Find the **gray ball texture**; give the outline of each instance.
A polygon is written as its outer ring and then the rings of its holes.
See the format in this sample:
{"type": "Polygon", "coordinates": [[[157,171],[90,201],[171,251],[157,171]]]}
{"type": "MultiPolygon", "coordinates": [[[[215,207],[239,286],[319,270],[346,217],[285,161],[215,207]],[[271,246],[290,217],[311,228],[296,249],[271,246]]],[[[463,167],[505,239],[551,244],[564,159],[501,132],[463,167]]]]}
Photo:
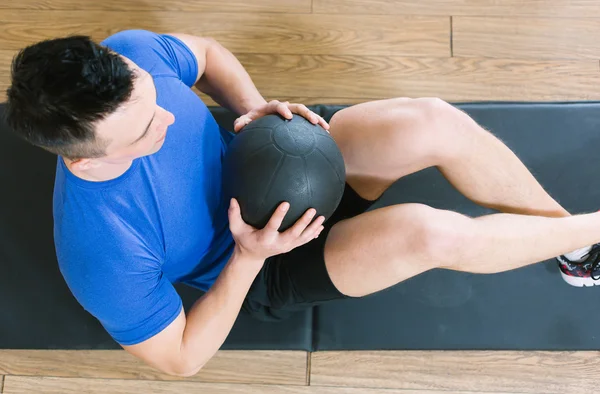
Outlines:
{"type": "Polygon", "coordinates": [[[248,124],[230,143],[223,162],[223,179],[224,191],[229,198],[234,197],[239,201],[243,220],[257,229],[264,227],[280,203],[286,201],[290,203],[290,208],[279,230],[284,231],[290,227],[310,208],[316,208],[318,216],[323,215],[327,219],[331,216],[339,204],[343,195],[346,174],[343,157],[333,138],[320,125],[314,125],[300,115],[294,115],[292,120],[287,120],[278,115],[267,115],[248,124]]]}

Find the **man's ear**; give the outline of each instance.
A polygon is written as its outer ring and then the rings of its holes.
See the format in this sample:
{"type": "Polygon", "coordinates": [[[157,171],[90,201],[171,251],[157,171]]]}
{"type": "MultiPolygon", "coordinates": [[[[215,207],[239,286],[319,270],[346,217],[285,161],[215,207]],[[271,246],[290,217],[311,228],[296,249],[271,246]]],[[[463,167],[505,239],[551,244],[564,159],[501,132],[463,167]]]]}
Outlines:
{"type": "Polygon", "coordinates": [[[87,171],[94,168],[97,168],[100,164],[97,160],[91,159],[77,159],[72,161],[71,162],[71,166],[74,170],[79,171],[87,171]]]}

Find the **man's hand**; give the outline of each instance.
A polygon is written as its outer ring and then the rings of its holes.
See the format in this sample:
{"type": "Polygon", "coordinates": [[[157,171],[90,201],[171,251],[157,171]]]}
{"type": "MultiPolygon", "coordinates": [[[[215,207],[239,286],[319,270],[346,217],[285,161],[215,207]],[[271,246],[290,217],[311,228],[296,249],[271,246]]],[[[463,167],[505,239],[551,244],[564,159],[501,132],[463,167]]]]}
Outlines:
{"type": "Polygon", "coordinates": [[[240,207],[236,199],[232,199],[228,213],[231,231],[240,254],[257,261],[263,261],[272,256],[285,253],[318,237],[323,229],[324,216],[320,216],[311,223],[316,211],[311,208],[290,228],[281,234],[278,230],[289,208],[289,203],[285,202],[280,204],[265,227],[261,229],[257,229],[245,223],[241,215],[240,207]]]}
{"type": "Polygon", "coordinates": [[[281,102],[274,100],[266,104],[255,108],[237,119],[234,124],[234,132],[237,133],[241,131],[244,127],[252,121],[264,116],[271,114],[279,114],[290,121],[295,113],[302,116],[314,124],[318,124],[326,130],[329,130],[329,125],[322,117],[311,111],[304,104],[297,104],[286,102],[281,102]]]}

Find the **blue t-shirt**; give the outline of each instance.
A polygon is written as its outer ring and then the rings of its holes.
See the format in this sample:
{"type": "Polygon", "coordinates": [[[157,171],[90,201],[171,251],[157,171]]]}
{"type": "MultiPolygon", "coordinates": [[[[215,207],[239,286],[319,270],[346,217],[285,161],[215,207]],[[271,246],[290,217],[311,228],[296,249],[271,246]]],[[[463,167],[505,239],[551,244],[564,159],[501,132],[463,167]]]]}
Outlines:
{"type": "Polygon", "coordinates": [[[175,115],[175,123],[170,126],[164,145],[157,153],[134,160],[132,166],[121,177],[103,182],[90,182],[77,177],[68,170],[62,158],[58,158],[54,194],[54,233],[59,267],[71,291],[83,308],[96,317],[111,336],[120,344],[133,345],[150,338],[166,328],[181,312],[182,302],[172,283],[182,282],[203,290],[209,289],[230,257],[235,245],[228,226],[228,203],[221,192],[221,165],[227,142],[215,120],[205,105],[190,88],[195,83],[198,68],[195,56],[183,42],[174,37],[141,30],[127,30],[109,37],[102,44],[130,59],[152,75],[158,95],[157,104],[175,115]]]}

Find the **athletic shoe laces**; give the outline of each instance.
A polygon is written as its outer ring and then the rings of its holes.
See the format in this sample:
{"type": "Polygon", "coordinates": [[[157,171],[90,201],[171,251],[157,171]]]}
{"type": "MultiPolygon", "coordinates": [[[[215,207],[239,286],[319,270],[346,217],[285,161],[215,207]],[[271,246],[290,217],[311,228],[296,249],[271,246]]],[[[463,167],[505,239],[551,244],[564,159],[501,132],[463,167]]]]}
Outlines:
{"type": "Polygon", "coordinates": [[[600,280],[600,244],[595,244],[590,251],[588,257],[585,261],[585,265],[590,265],[590,275],[593,280],[600,280]],[[595,271],[599,271],[599,275],[595,276],[595,271]]]}

